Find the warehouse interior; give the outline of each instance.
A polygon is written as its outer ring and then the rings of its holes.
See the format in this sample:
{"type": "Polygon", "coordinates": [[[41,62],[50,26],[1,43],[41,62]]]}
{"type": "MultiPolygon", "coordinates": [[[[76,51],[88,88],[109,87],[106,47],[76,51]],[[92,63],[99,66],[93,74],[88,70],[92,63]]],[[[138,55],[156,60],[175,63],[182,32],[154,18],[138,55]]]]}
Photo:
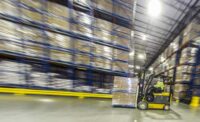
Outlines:
{"type": "Polygon", "coordinates": [[[123,122],[172,121],[176,122],[183,121],[198,121],[200,113],[200,40],[199,36],[200,28],[200,0],[0,0],[0,7],[0,109],[1,122],[13,122],[17,121],[26,122],[62,122],[66,121],[73,122],[100,122],[104,121],[123,122]]]}

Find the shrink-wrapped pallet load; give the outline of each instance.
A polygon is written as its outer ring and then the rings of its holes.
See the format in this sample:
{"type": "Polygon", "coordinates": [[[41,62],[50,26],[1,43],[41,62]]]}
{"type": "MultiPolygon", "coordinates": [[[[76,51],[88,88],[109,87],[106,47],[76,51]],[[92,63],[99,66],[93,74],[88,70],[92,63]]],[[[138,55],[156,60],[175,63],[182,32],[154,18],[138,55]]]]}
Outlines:
{"type": "Polygon", "coordinates": [[[72,47],[72,41],[71,40],[73,39],[68,36],[56,33],[51,32],[47,32],[48,38],[48,42],[51,46],[60,47],[67,49],[71,49],[72,47]]]}
{"type": "Polygon", "coordinates": [[[112,104],[113,106],[132,107],[136,107],[137,99],[137,92],[138,82],[137,78],[131,78],[115,76],[114,80],[113,93],[112,104]]]}
{"type": "Polygon", "coordinates": [[[61,61],[68,62],[72,62],[72,54],[71,53],[58,50],[51,49],[50,52],[50,56],[52,60],[61,61]]]}

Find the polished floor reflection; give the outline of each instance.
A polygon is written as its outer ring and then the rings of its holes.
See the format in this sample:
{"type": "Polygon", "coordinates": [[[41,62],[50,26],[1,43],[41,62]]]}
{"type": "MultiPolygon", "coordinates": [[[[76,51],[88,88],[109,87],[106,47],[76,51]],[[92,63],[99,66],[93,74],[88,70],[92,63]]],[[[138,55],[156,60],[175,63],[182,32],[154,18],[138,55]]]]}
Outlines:
{"type": "Polygon", "coordinates": [[[200,118],[200,109],[193,109],[186,105],[174,103],[171,111],[151,110],[145,111],[141,111],[136,109],[114,108],[111,107],[111,100],[83,99],[64,97],[37,96],[32,96],[10,95],[0,95],[0,122],[162,122],[187,122],[189,121],[194,122],[198,122],[200,118]]]}

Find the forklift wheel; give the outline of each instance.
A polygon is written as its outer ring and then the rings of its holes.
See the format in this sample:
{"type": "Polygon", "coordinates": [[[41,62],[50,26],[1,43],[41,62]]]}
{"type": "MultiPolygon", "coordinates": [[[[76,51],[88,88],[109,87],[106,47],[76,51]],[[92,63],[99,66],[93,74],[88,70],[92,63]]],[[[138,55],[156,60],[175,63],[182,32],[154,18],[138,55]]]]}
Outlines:
{"type": "Polygon", "coordinates": [[[169,105],[165,105],[164,108],[164,110],[170,110],[170,106],[169,105]]]}
{"type": "Polygon", "coordinates": [[[147,110],[148,106],[148,103],[144,101],[140,101],[138,104],[138,108],[141,110],[147,110]]]}
{"type": "Polygon", "coordinates": [[[154,100],[154,96],[150,94],[146,96],[146,100],[149,102],[153,102],[154,100]]]}

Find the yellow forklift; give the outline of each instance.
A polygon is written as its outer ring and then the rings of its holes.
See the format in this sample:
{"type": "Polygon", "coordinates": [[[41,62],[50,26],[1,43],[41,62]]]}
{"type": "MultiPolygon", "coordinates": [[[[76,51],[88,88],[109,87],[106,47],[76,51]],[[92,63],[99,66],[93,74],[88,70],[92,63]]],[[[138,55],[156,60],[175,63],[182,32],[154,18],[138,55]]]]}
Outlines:
{"type": "Polygon", "coordinates": [[[164,76],[157,78],[156,78],[154,74],[150,75],[147,80],[146,78],[145,80],[145,75],[144,73],[143,78],[139,77],[139,87],[138,94],[137,105],[138,109],[143,110],[151,109],[158,110],[170,110],[170,104],[172,92],[172,78],[164,77],[164,76]],[[167,92],[163,89],[168,85],[169,86],[169,90],[167,92]]]}

